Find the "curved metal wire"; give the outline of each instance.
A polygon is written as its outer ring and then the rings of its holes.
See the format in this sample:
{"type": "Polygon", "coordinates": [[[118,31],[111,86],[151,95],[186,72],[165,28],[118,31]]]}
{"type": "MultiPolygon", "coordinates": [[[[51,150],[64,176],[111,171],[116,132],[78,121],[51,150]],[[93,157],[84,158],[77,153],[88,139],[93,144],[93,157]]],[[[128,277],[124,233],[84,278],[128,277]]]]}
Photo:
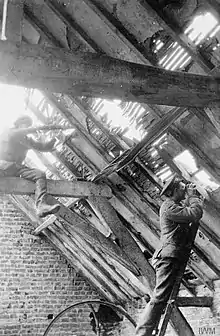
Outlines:
{"type": "Polygon", "coordinates": [[[77,306],[87,304],[100,304],[105,305],[112,308],[120,313],[126,317],[131,323],[134,327],[136,327],[136,323],[130,315],[122,308],[116,305],[109,302],[104,301],[100,300],[87,300],[79,302],[78,302],[68,307],[58,314],[51,322],[48,326],[43,335],[43,336],[47,336],[49,331],[50,331],[55,322],[68,311],[77,306]]]}

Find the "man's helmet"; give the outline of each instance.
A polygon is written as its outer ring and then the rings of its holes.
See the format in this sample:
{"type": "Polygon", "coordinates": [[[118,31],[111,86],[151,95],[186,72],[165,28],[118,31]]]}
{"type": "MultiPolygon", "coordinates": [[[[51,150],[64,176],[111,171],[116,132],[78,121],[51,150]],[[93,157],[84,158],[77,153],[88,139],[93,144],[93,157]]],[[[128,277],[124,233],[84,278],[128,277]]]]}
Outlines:
{"type": "Polygon", "coordinates": [[[15,123],[14,121],[14,126],[17,127],[22,124],[28,125],[26,126],[28,127],[32,126],[33,122],[31,118],[32,117],[30,117],[27,115],[23,115],[16,119],[15,123]]]}

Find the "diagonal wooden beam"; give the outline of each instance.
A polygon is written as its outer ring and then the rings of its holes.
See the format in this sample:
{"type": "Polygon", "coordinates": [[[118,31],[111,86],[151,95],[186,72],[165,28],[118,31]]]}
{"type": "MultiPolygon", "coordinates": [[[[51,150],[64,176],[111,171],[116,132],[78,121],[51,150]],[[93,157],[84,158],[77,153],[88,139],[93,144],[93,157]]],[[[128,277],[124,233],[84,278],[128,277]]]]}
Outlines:
{"type": "Polygon", "coordinates": [[[96,52],[100,53],[104,53],[102,51],[96,42],[92,39],[90,37],[80,26],[73,18],[72,16],[65,11],[65,7],[58,3],[58,2],[47,0],[45,0],[45,4],[65,23],[69,30],[74,32],[74,34],[75,34],[88,45],[90,49],[93,48],[96,52]]]}
{"type": "Polygon", "coordinates": [[[130,233],[120,220],[115,210],[110,203],[106,199],[94,196],[93,196],[88,199],[89,203],[92,207],[97,216],[103,221],[105,225],[108,225],[117,238],[118,244],[133,263],[140,269],[142,274],[147,278],[150,284],[149,291],[154,287],[155,279],[154,269],[153,268],[146,259],[140,248],[133,238],[130,233]]]}
{"type": "MultiPolygon", "coordinates": [[[[98,185],[92,182],[77,181],[57,180],[48,180],[48,193],[54,196],[62,197],[88,197],[93,195],[98,196],[106,197],[110,198],[112,196],[112,192],[109,186],[105,185],[98,185]]],[[[0,177],[0,193],[9,194],[23,195],[28,194],[33,194],[35,191],[35,184],[32,182],[24,179],[13,177],[0,177]]]]}
{"type": "MultiPolygon", "coordinates": [[[[49,224],[55,223],[54,218],[63,221],[70,226],[71,231],[82,237],[94,247],[98,251],[102,254],[110,257],[115,260],[134,274],[139,276],[139,272],[136,267],[136,266],[132,264],[127,259],[124,253],[120,248],[91,225],[89,221],[75,212],[69,209],[60,202],[61,207],[60,211],[55,215],[57,216],[52,216],[53,221],[49,224]]],[[[17,208],[23,212],[35,227],[39,227],[43,223],[43,220],[38,218],[34,210],[34,205],[32,200],[28,202],[21,196],[10,195],[9,197],[12,202],[17,208]]],[[[51,204],[57,202],[57,200],[51,196],[49,197],[51,204]]],[[[45,230],[42,234],[46,234],[49,230],[45,230]]]]}
{"type": "MultiPolygon", "coordinates": [[[[43,234],[62,255],[67,259],[70,264],[84,275],[99,291],[111,301],[120,301],[126,302],[128,299],[128,292],[136,296],[138,291],[139,292],[144,289],[141,283],[139,282],[140,289],[136,286],[137,281],[131,285],[127,279],[123,279],[115,268],[108,264],[108,257],[104,254],[102,249],[104,245],[100,244],[100,250],[98,247],[98,242],[92,244],[81,234],[75,231],[73,225],[66,225],[66,227],[62,221],[62,224],[57,221],[52,229],[47,229],[43,234]],[[108,268],[106,273],[105,266],[108,268]],[[117,281],[115,281],[115,276],[117,277],[117,281]],[[73,230],[70,234],[69,230],[73,230]],[[134,290],[137,291],[135,295],[134,290]],[[94,262],[95,259],[98,262],[94,262]]],[[[9,198],[15,206],[23,212],[35,227],[41,221],[35,214],[31,205],[31,199],[29,203],[20,196],[10,196],[9,198]]],[[[69,223],[65,220],[64,218],[64,223],[69,223]]]]}
{"type": "Polygon", "coordinates": [[[184,108],[175,108],[167,114],[160,120],[148,130],[148,132],[142,140],[133,148],[129,151],[125,152],[118,158],[106,167],[95,177],[94,182],[113,173],[120,170],[126,166],[133,161],[144,148],[151,145],[155,140],[165,133],[168,128],[177,120],[184,111],[184,108]]]}
{"type": "Polygon", "coordinates": [[[61,49],[49,48],[23,44],[18,46],[2,40],[0,44],[1,56],[0,71],[1,81],[7,83],[57,92],[70,93],[74,90],[79,95],[85,95],[103,97],[112,97],[127,100],[175,106],[202,106],[212,101],[219,101],[220,85],[220,79],[215,79],[205,76],[168,71],[162,69],[129,62],[116,59],[106,56],[102,56],[91,53],[82,53],[74,54],[61,49]]]}

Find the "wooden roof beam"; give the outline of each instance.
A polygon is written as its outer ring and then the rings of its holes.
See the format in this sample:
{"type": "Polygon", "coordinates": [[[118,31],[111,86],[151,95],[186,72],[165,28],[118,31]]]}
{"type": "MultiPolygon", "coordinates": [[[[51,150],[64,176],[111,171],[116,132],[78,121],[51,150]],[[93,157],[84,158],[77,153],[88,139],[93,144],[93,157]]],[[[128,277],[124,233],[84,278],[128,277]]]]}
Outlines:
{"type": "MultiPolygon", "coordinates": [[[[88,226],[87,231],[85,228],[85,220],[73,212],[69,210],[72,216],[73,214],[72,221],[68,214],[67,217],[63,218],[64,224],[60,224],[57,220],[53,227],[44,231],[43,235],[47,237],[50,243],[67,259],[70,264],[84,275],[101,293],[111,301],[116,302],[127,302],[128,296],[125,292],[126,287],[132,293],[136,289],[139,294],[143,290],[143,286],[138,289],[135,282],[131,284],[123,278],[119,279],[117,270],[111,266],[105,258],[105,253],[102,252],[107,249],[108,259],[111,256],[125,267],[131,268],[129,263],[120,258],[120,249],[96,230],[88,226]],[[105,265],[109,272],[107,277],[106,272],[101,263],[105,265]],[[119,282],[117,282],[113,279],[116,275],[119,282]],[[100,259],[95,263],[93,263],[95,258],[100,259]],[[112,252],[118,249],[118,253],[112,252]],[[66,224],[69,220],[71,225],[66,224]],[[82,231],[80,226],[80,224],[82,224],[82,231]],[[69,230],[73,232],[70,234],[69,230]],[[76,226],[72,225],[73,222],[76,226]],[[85,229],[85,235],[83,234],[85,229]],[[93,242],[91,245],[91,239],[93,242]],[[91,232],[93,232],[91,237],[91,232]]],[[[34,226],[43,221],[37,218],[33,210],[32,201],[28,202],[21,196],[10,196],[10,199],[15,206],[24,213],[34,226]]]]}
{"type": "Polygon", "coordinates": [[[35,28],[40,35],[40,36],[44,35],[43,36],[45,39],[56,47],[61,48],[65,48],[66,44],[56,38],[49,30],[46,25],[39,20],[32,12],[29,7],[25,4],[24,7],[24,16],[27,21],[35,28]]]}
{"type": "Polygon", "coordinates": [[[92,207],[97,216],[102,221],[111,228],[112,231],[118,239],[119,245],[122,249],[129,257],[136,266],[136,267],[140,269],[142,274],[148,279],[150,288],[151,291],[154,286],[155,282],[155,276],[154,271],[152,267],[146,259],[143,254],[140,248],[133,238],[130,233],[120,220],[115,210],[111,204],[106,199],[98,197],[93,196],[88,199],[89,203],[92,207]]]}
{"type": "MultiPolygon", "coordinates": [[[[79,181],[57,180],[48,180],[48,193],[54,196],[61,197],[86,197],[95,196],[111,198],[112,194],[110,187],[106,185],[98,185],[94,183],[90,182],[79,181]]],[[[35,184],[32,182],[24,179],[13,177],[0,177],[0,193],[6,194],[25,195],[25,194],[29,195],[35,193],[35,184]]]]}
{"type": "MultiPolygon", "coordinates": [[[[103,125],[97,117],[91,113],[90,109],[75,95],[71,95],[72,100],[79,108],[85,116],[90,118],[95,125],[116,145],[120,146],[123,149],[130,147],[121,139],[115,135],[113,136],[106,127],[103,126],[103,125]]],[[[55,47],[65,47],[58,40],[54,35],[49,32],[46,26],[35,16],[33,14],[27,6],[25,6],[25,16],[30,23],[36,28],[40,35],[42,35],[47,41],[52,42],[55,47]]],[[[69,28],[74,30],[79,27],[70,17],[65,15],[61,6],[57,3],[51,1],[47,1],[47,5],[53,10],[55,14],[59,16],[65,23],[69,28]]],[[[89,47],[95,51],[100,52],[95,46],[97,46],[96,42],[90,39],[89,40],[85,38],[85,33],[80,27],[77,31],[82,38],[84,37],[83,41],[89,43],[89,47]]],[[[56,101],[56,97],[52,94],[47,94],[48,99],[52,102],[56,101]]],[[[103,53],[102,49],[100,53],[103,53]]]]}
{"type": "Polygon", "coordinates": [[[189,74],[178,72],[167,71],[149,66],[133,63],[91,53],[82,53],[74,54],[61,49],[49,48],[44,48],[34,45],[27,45],[23,44],[20,46],[14,45],[5,41],[0,41],[1,57],[0,71],[1,81],[11,84],[24,86],[32,88],[37,88],[54,92],[70,93],[74,92],[79,95],[116,98],[128,101],[150,102],[156,104],[180,106],[202,106],[212,101],[220,102],[220,78],[213,79],[208,76],[189,74]]]}
{"type": "Polygon", "coordinates": [[[79,37],[89,48],[90,49],[92,48],[95,52],[102,53],[104,53],[102,51],[96,42],[89,37],[89,36],[80,26],[67,12],[66,14],[64,7],[57,2],[48,0],[44,0],[45,3],[54,13],[58,17],[65,23],[68,28],[68,29],[72,30],[79,35],[79,37]]]}

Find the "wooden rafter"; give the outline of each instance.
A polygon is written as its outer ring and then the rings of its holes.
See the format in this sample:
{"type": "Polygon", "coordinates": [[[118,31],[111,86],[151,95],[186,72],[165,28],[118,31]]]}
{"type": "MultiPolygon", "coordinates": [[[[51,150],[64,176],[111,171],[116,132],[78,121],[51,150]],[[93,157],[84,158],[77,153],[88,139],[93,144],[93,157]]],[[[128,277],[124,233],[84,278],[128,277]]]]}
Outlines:
{"type": "Polygon", "coordinates": [[[0,69],[1,81],[17,85],[48,90],[55,92],[72,93],[73,89],[77,95],[89,95],[128,100],[178,106],[188,106],[190,101],[190,106],[202,106],[211,102],[220,100],[219,95],[220,92],[219,85],[220,80],[198,75],[167,71],[161,69],[143,65],[124,61],[105,56],[96,55],[92,53],[84,53],[74,54],[63,50],[51,48],[42,48],[38,46],[22,44],[21,46],[17,46],[5,41],[0,43],[1,53],[1,64],[0,69]]]}

